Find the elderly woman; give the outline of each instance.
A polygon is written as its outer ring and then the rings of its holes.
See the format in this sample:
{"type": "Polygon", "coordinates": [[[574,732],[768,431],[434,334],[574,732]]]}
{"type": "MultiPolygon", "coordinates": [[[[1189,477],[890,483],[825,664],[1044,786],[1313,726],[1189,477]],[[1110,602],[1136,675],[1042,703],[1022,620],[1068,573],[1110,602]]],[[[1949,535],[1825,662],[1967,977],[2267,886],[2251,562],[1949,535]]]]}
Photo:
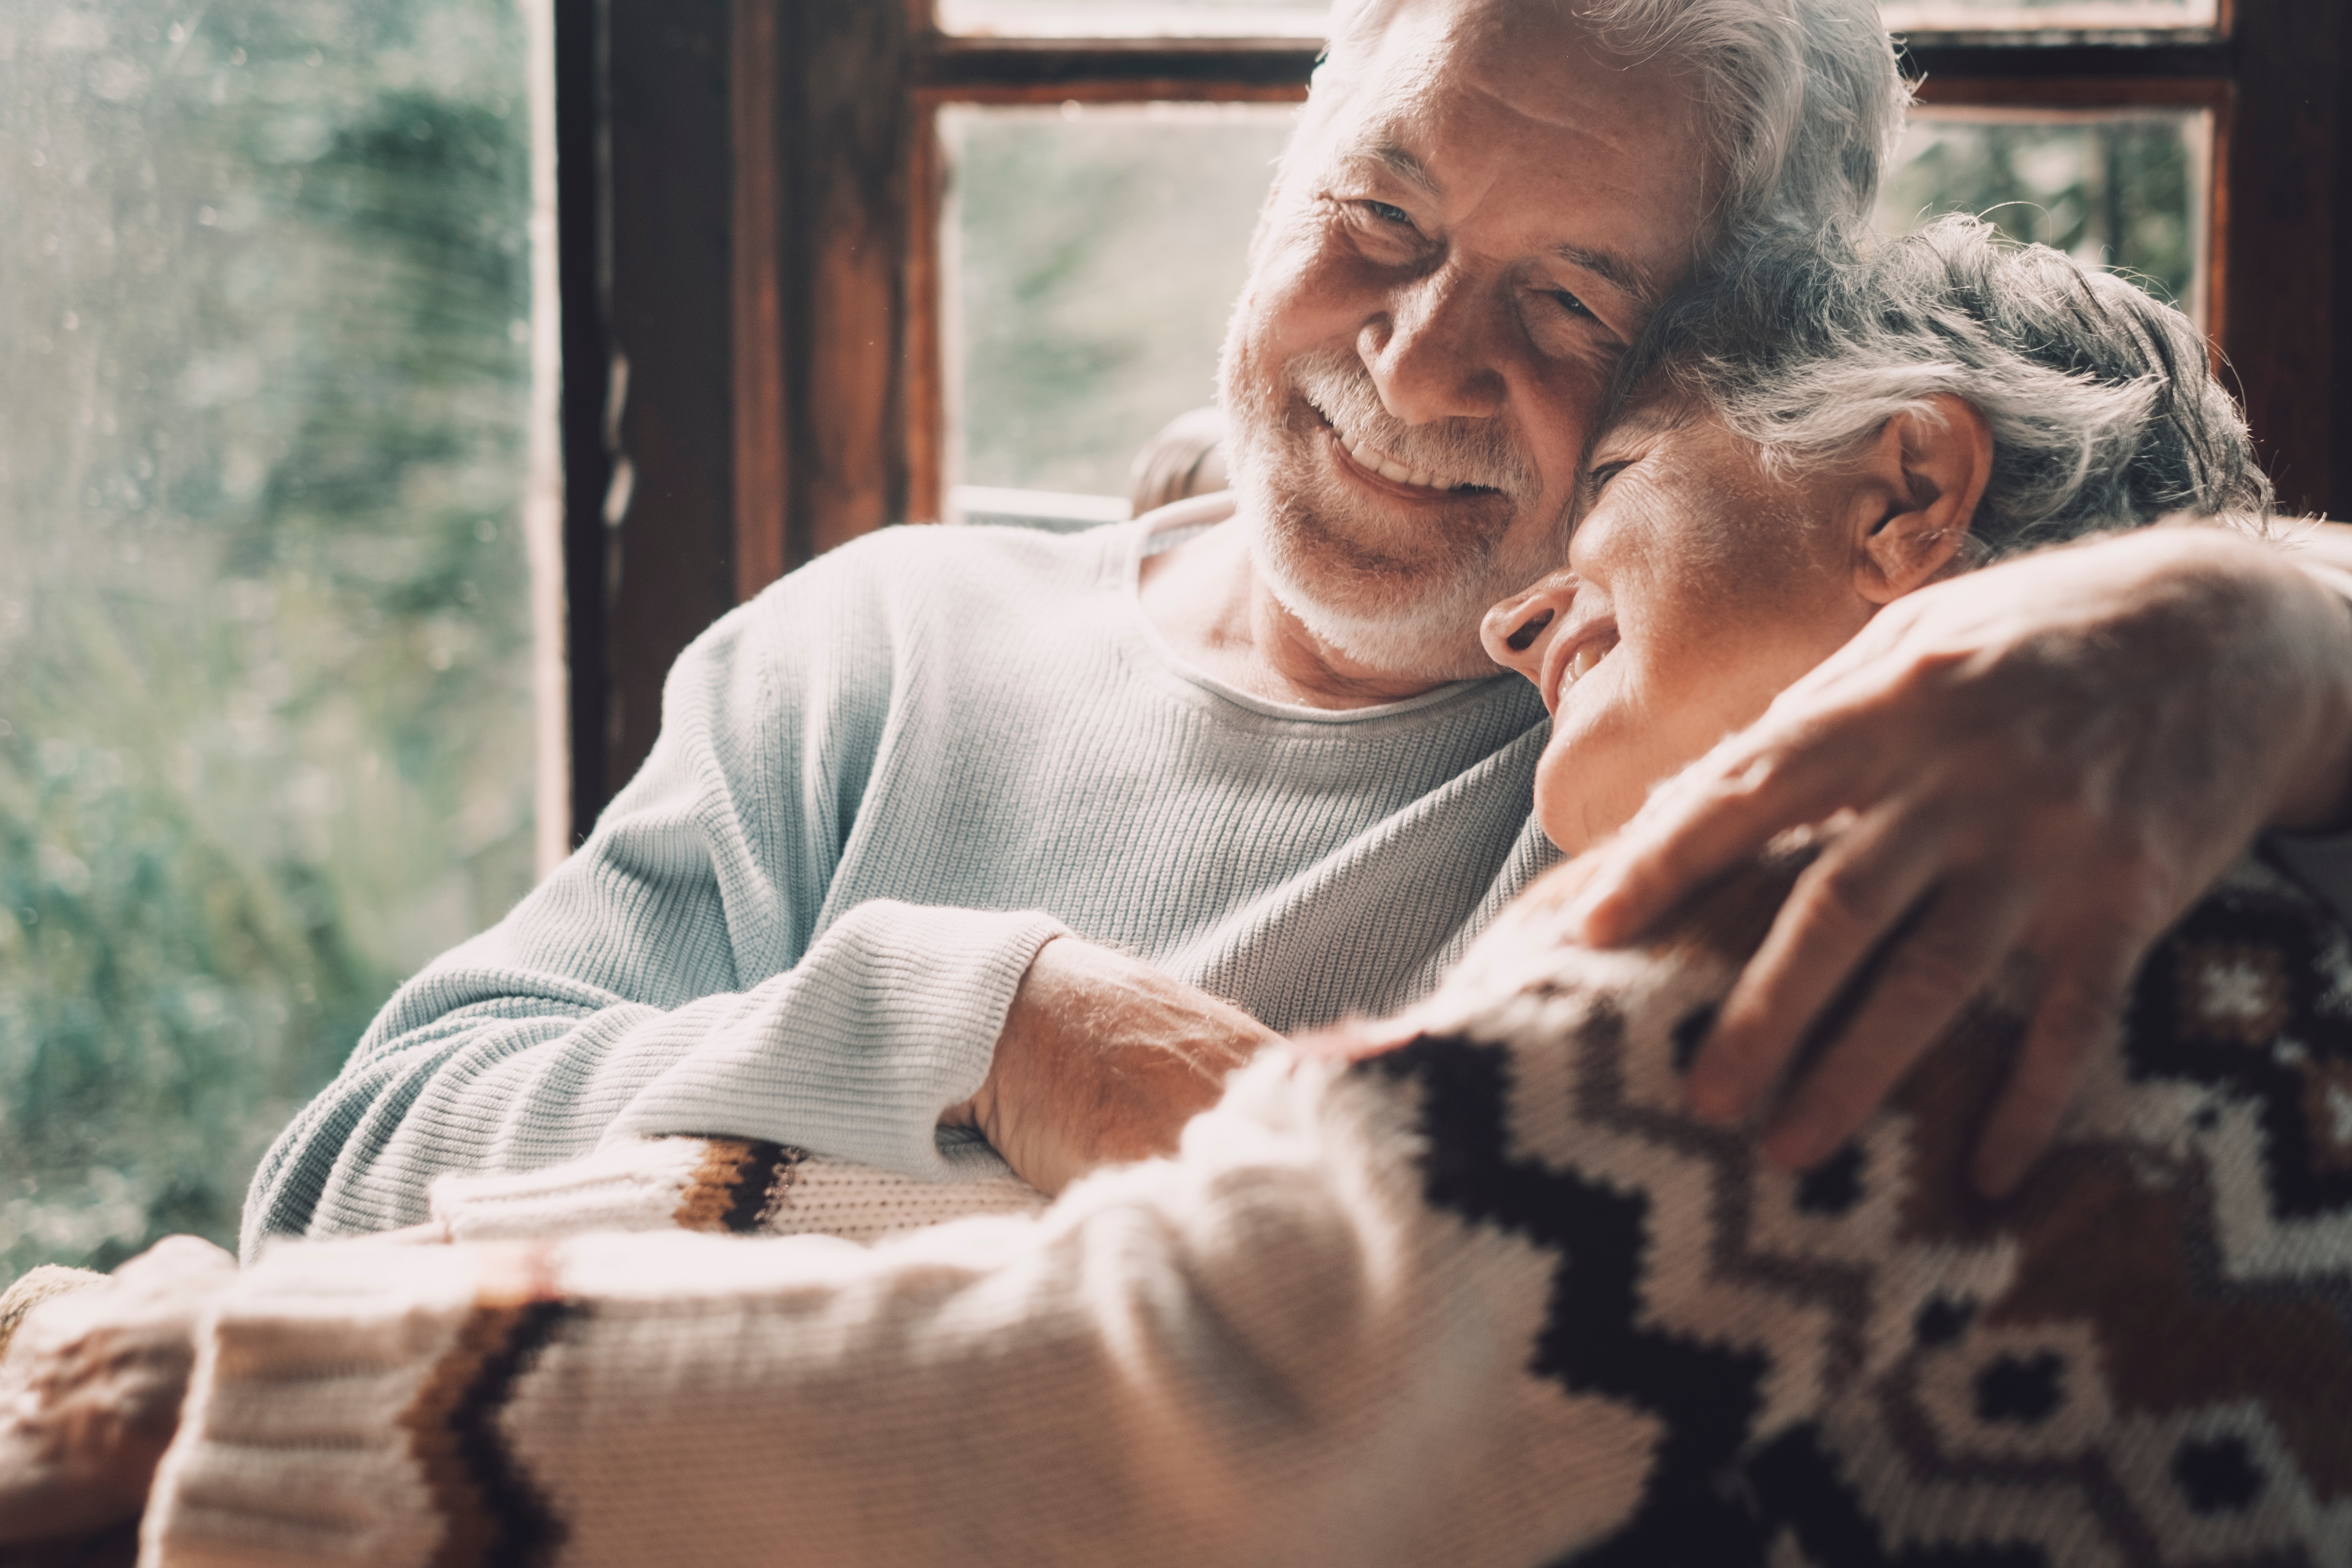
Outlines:
{"type": "MultiPolygon", "coordinates": [[[[866,1246],[787,1230],[888,1232],[908,1189],[775,1148],[698,1139],[615,1147],[571,1169],[443,1189],[436,1237],[287,1246],[236,1279],[184,1253],[34,1313],[14,1353],[13,1472],[79,1484],[0,1483],[0,1517],[90,1527],[58,1500],[144,1491],[136,1441],[177,1428],[144,1523],[148,1562],[1036,1563],[2341,1563],[2352,1560],[2352,1342],[2343,1309],[2352,1207],[2352,936],[2325,906],[2259,863],[2239,867],[2158,952],[2077,1130],[2011,1204],[1971,1196],[1960,1153],[2017,1032],[2001,996],[1986,999],[1852,1145],[1799,1175],[1683,1108],[1679,1072],[1815,841],[1790,841],[1725,879],[1630,951],[1593,953],[1559,939],[1575,865],[1536,887],[1420,1008],[1262,1057],[1185,1135],[1180,1157],[1097,1173],[1044,1212],[970,1218],[866,1246]],[[183,1409],[173,1372],[194,1343],[196,1370],[183,1409]]],[[[1854,265],[1772,257],[1675,317],[1636,362],[1623,411],[1598,446],[1568,571],[1496,609],[1497,655],[1538,681],[1558,719],[1538,810],[1566,847],[1622,823],[1655,781],[1751,716],[1899,596],[2009,552],[2111,521],[2260,511],[2263,482],[2186,325],[2121,285],[1959,223],[1854,265]]]]}

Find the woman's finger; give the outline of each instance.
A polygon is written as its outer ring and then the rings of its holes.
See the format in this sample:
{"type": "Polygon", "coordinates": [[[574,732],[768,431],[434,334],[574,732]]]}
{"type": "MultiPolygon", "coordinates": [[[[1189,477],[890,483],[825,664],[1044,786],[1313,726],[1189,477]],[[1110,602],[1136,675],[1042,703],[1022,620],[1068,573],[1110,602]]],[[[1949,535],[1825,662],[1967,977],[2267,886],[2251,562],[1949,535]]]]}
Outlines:
{"type": "Polygon", "coordinates": [[[1945,865],[1947,832],[1895,806],[1870,814],[1835,841],[1799,877],[1760,947],[1741,973],[1693,1065],[1686,1089],[1693,1110],[1708,1121],[1733,1121],[1748,1116],[1761,1104],[1813,1024],[1885,938],[1926,895],[1945,865]]]}
{"type": "Polygon", "coordinates": [[[1842,806],[1854,782],[1843,746],[1818,733],[1803,743],[1738,738],[1664,787],[1612,843],[1600,850],[1595,868],[1568,916],[1570,929],[1589,946],[1615,946],[1632,941],[1700,883],[1757,850],[1780,831],[1822,820],[1842,806]]]}
{"type": "Polygon", "coordinates": [[[1806,1074],[1766,1135],[1766,1156],[1787,1169],[1805,1169],[1826,1158],[1850,1139],[1958,1016],[1994,978],[2030,923],[2035,895],[2005,875],[1982,873],[1937,891],[1915,930],[1897,937],[1861,1005],[1822,1058],[1806,1074]]]}
{"type": "Polygon", "coordinates": [[[2097,939],[2079,943],[2048,972],[2017,1061],[1980,1138],[1972,1163],[1971,1179],[1984,1194],[2000,1198],[2013,1191],[2053,1142],[2095,1053],[2115,1036],[2138,963],[2151,940],[2112,926],[2097,939]]]}

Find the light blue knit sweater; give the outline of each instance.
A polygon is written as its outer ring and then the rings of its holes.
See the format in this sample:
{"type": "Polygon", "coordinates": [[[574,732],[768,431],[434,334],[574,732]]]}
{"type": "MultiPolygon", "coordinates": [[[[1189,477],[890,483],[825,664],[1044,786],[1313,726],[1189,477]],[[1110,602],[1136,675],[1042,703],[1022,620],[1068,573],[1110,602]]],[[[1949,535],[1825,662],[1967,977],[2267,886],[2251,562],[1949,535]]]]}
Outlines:
{"type": "Polygon", "coordinates": [[[937,1131],[937,1117],[979,1087],[1013,991],[1037,947],[1063,929],[1129,951],[1288,1031],[1425,994],[1475,929],[1556,856],[1528,818],[1534,769],[1549,729],[1533,689],[1514,676],[1448,687],[1404,703],[1336,714],[1244,697],[1179,662],[1143,617],[1134,590],[1139,557],[1223,512],[1194,501],[1134,524],[1066,537],[984,528],[888,530],[824,556],[712,626],[675,665],[655,752],[579,851],[497,927],[437,960],[391,999],[336,1080],[284,1132],[257,1172],[244,1221],[247,1255],[268,1234],[328,1235],[393,1228],[425,1217],[427,1183],[446,1172],[523,1171],[578,1156],[609,1135],[686,1132],[756,1137],[940,1180],[1000,1166],[983,1143],[937,1131]]]}

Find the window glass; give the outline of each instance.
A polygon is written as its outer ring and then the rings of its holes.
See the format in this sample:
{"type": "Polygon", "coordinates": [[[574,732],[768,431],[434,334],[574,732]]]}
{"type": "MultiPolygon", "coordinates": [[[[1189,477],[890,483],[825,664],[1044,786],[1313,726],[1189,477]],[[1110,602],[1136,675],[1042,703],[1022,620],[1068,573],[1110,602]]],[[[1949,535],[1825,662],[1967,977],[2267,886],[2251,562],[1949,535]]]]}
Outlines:
{"type": "Polygon", "coordinates": [[[256,1155],[340,1061],[399,977],[500,913],[531,879],[530,618],[520,521],[530,376],[529,154],[523,18],[512,0],[23,0],[0,13],[0,1275],[48,1258],[108,1266],[167,1229],[229,1238],[256,1155]]]}
{"type": "MultiPolygon", "coordinates": [[[[965,486],[1123,496],[1136,451],[1171,417],[1214,400],[1216,358],[1225,321],[1245,276],[1247,243],[1295,111],[1286,105],[1096,105],[1056,108],[949,107],[940,117],[950,165],[949,205],[942,224],[949,361],[950,481],[965,486]]],[[[1022,510],[1008,498],[974,498],[967,511],[1002,516],[1022,510]]],[[[1047,510],[1046,517],[1083,521],[1082,507],[1047,510]]]]}
{"type": "Polygon", "coordinates": [[[2202,320],[2207,163],[2211,133],[2209,115],[2200,110],[2074,113],[1937,108],[1914,111],[1877,214],[1881,227],[1902,233],[1943,212],[1980,213],[2015,238],[2048,244],[2089,263],[2122,271],[2155,294],[2202,320]]]}
{"type": "Polygon", "coordinates": [[[1269,3],[1264,0],[938,0],[938,24],[947,34],[972,36],[1073,37],[1202,37],[1321,39],[1326,34],[1329,10],[1326,5],[1269,3]]]}
{"type": "Polygon", "coordinates": [[[2216,0],[1885,0],[1881,13],[1888,27],[1895,32],[1955,30],[1963,31],[2158,29],[2214,26],[2217,22],[2216,0]]]}

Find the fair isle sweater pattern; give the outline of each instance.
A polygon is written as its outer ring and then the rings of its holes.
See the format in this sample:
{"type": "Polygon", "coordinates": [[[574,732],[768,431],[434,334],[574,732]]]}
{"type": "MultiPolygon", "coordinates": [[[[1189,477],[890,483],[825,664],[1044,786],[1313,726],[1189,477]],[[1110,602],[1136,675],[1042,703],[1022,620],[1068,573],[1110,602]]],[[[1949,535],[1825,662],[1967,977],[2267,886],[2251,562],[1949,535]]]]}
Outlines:
{"type": "Polygon", "coordinates": [[[1796,854],[1733,878],[1636,964],[1571,963],[1483,988],[1504,994],[1370,1066],[1419,1088],[1432,1205],[1537,1238],[1559,1258],[1551,1311],[1528,1371],[1629,1401],[1656,1415],[1664,1434],[1640,1510],[1581,1563],[1812,1563],[1836,1567],[2352,1563],[2352,945],[2330,911],[2266,867],[2249,861],[2200,904],[2152,956],[2137,982],[2122,1049],[2068,1140],[2013,1204],[1977,1199],[1964,1178],[1970,1139],[2023,1032],[2014,1015],[1982,1005],[1952,1031],[1866,1134],[1815,1170],[1792,1177],[1762,1167],[1746,1136],[1698,1126],[1680,1110],[1679,1073],[1803,860],[1796,854]]]}
{"type": "Polygon", "coordinates": [[[1678,1074],[1804,858],[1800,848],[1728,878],[1634,951],[1594,954],[1557,940],[1561,897],[1538,887],[1407,1020],[1408,1044],[1348,1068],[1262,1060],[1188,1133],[1184,1156],[1096,1177],[1053,1207],[1007,1190],[995,1217],[930,1228],[892,1178],[754,1141],[678,1138],[615,1144],[570,1171],[444,1183],[435,1214],[459,1247],[304,1246],[266,1259],[219,1327],[149,1528],[153,1562],[210,1562],[240,1524],[232,1496],[332,1405],[322,1388],[289,1401],[288,1364],[334,1362],[401,1410],[364,1497],[414,1500],[363,1535],[270,1531],[345,1561],[466,1563],[626,1562],[657,1538],[666,1561],[1738,1564],[1998,1568],[2091,1564],[2352,1564],[2352,941],[2341,921],[2261,862],[2242,863],[2160,945],[2139,975],[2125,1038],[2059,1151],[2011,1204],[1973,1199],[1962,1181],[1969,1139],[2021,1031],[1998,1004],[1973,1011],[1848,1151],[1801,1176],[1765,1168],[1740,1134],[1699,1126],[1681,1110],[1678,1074]],[[832,1223],[884,1242],[856,1247],[782,1234],[832,1223]],[[366,1277],[405,1296],[355,1324],[366,1277]],[[321,1336],[290,1353],[261,1331],[295,1321],[321,1336]],[[661,1444],[666,1490],[625,1496],[661,1444]],[[562,1214],[641,1235],[567,1236],[562,1214]],[[824,1432],[829,1459],[769,1429],[824,1432]]]}

